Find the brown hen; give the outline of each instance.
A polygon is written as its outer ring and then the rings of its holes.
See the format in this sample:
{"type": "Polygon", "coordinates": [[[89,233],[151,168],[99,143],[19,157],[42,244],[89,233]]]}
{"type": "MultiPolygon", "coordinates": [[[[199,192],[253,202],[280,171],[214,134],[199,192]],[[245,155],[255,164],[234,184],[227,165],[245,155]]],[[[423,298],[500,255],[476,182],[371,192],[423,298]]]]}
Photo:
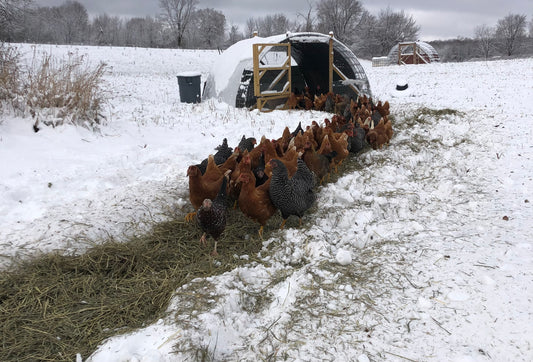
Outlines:
{"type": "Polygon", "coordinates": [[[333,160],[333,164],[336,172],[338,172],[338,166],[341,165],[345,158],[347,158],[349,154],[348,147],[348,135],[345,133],[333,133],[332,128],[325,128],[325,131],[328,136],[329,140],[331,144],[332,151],[336,151],[337,153],[333,160]]]}
{"type": "Polygon", "coordinates": [[[264,226],[271,216],[275,214],[277,210],[270,200],[269,191],[270,183],[270,179],[261,185],[257,187],[255,185],[256,180],[252,172],[242,172],[240,175],[238,180],[242,183],[241,187],[241,191],[239,195],[239,206],[242,212],[248,217],[257,222],[261,225],[258,234],[262,239],[264,226]]]}
{"type": "MultiPolygon", "coordinates": [[[[209,154],[207,168],[203,176],[200,170],[197,166],[190,166],[188,169],[187,174],[189,178],[189,198],[191,203],[195,210],[199,209],[205,199],[209,199],[213,200],[217,194],[223,181],[224,175],[214,161],[214,156],[209,154]]],[[[186,215],[186,221],[191,221],[196,214],[196,212],[192,212],[186,215]]]]}

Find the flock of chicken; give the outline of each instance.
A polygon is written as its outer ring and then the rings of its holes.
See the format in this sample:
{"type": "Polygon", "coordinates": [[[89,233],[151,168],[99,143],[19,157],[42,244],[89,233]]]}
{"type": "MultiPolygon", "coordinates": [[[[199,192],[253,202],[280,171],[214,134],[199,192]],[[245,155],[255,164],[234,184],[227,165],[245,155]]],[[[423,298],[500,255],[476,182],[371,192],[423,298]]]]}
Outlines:
{"type": "MultiPolygon", "coordinates": [[[[315,202],[315,187],[329,178],[330,172],[337,172],[339,166],[350,154],[359,152],[368,144],[376,150],[389,142],[393,134],[391,122],[388,118],[389,110],[389,102],[374,104],[371,99],[364,96],[343,106],[342,111],[337,112],[342,98],[329,92],[323,99],[324,105],[332,100],[331,105],[336,112],[330,120],[326,118],[323,126],[314,121],[304,130],[300,124],[292,133],[287,126],[280,139],[268,140],[264,135],[258,145],[255,138],[247,138],[243,136],[238,146],[233,150],[224,138],[223,143],[216,148],[216,152],[197,165],[193,165],[188,168],[190,202],[197,211],[187,214],[186,221],[192,221],[195,217],[203,233],[200,242],[205,246],[207,235],[212,236],[215,241],[213,255],[217,255],[217,243],[226,226],[227,210],[232,200],[238,205],[243,214],[260,224],[259,236],[262,237],[264,227],[271,216],[280,210],[283,220],[280,228],[283,228],[289,216],[294,215],[301,219],[304,214],[315,202]]],[[[320,98],[316,97],[315,102],[321,102],[320,98]]]]}

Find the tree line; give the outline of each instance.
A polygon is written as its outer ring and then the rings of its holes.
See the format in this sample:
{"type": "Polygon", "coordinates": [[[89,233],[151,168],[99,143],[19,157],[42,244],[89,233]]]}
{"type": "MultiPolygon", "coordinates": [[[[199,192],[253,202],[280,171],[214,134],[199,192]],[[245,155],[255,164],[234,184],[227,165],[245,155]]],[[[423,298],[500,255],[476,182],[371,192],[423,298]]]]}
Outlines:
{"type": "MultiPolygon", "coordinates": [[[[86,9],[79,1],[66,0],[62,5],[51,7],[40,7],[35,5],[33,0],[0,0],[0,41],[69,44],[180,48],[223,49],[242,39],[250,37],[255,30],[262,37],[290,32],[309,32],[334,33],[335,37],[351,48],[357,56],[364,58],[386,55],[397,42],[418,40],[420,33],[420,28],[413,17],[403,11],[395,11],[388,7],[373,15],[357,0],[326,0],[318,1],[308,0],[307,8],[292,18],[280,13],[247,19],[244,30],[235,24],[229,24],[223,12],[210,8],[198,8],[199,0],[159,0],[160,15],[156,16],[125,18],[103,14],[90,18],[86,9]]],[[[432,42],[443,60],[458,61],[478,57],[485,57],[501,55],[510,56],[522,53],[533,53],[532,37],[533,33],[533,20],[527,23],[525,15],[508,14],[494,26],[482,25],[476,27],[475,39],[463,38],[432,42]]]]}
{"type": "Polygon", "coordinates": [[[498,20],[493,26],[483,24],[475,27],[473,38],[467,38],[461,37],[454,39],[443,41],[430,42],[440,55],[442,61],[462,61],[474,59],[484,59],[504,57],[527,56],[533,56],[533,19],[528,22],[525,15],[513,14],[509,14],[498,20]]]}

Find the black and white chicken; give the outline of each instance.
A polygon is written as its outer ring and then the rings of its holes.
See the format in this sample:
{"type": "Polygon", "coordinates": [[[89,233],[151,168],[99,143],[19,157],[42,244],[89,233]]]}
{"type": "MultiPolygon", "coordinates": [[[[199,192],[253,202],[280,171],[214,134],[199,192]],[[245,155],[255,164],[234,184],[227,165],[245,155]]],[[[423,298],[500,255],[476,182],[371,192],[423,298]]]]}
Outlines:
{"type": "Polygon", "coordinates": [[[282,215],[283,221],[280,227],[282,230],[290,214],[298,216],[301,225],[301,219],[306,211],[312,206],[316,198],[313,189],[315,185],[315,178],[313,174],[302,159],[298,159],[297,170],[293,177],[289,178],[286,166],[278,159],[273,159],[269,162],[272,168],[272,176],[269,190],[271,200],[274,206],[279,209],[282,215]]]}
{"type": "Polygon", "coordinates": [[[215,240],[214,248],[212,255],[217,256],[217,245],[219,237],[224,231],[226,226],[227,212],[229,202],[227,196],[227,185],[230,171],[227,171],[223,179],[219,192],[214,200],[208,199],[204,199],[201,206],[196,213],[197,223],[204,232],[200,239],[200,243],[205,246],[207,244],[206,239],[209,234],[215,240]]]}

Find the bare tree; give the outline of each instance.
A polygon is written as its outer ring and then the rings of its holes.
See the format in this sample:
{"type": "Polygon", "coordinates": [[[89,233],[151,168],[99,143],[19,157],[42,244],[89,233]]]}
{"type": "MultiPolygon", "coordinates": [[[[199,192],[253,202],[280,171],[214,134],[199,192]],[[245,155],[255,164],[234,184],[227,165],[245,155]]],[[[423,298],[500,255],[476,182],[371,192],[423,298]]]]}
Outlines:
{"type": "Polygon", "coordinates": [[[256,29],[261,37],[266,37],[277,34],[274,31],[274,26],[273,19],[271,15],[266,15],[268,16],[261,17],[256,19],[256,29]]]}
{"type": "Polygon", "coordinates": [[[56,35],[55,26],[51,23],[50,19],[54,19],[53,10],[49,7],[39,7],[29,11],[25,14],[23,22],[24,32],[24,41],[28,41],[38,43],[47,43],[56,42],[56,35]]]}
{"type": "Polygon", "coordinates": [[[489,56],[491,51],[494,45],[494,28],[490,27],[485,24],[478,26],[474,30],[475,38],[479,44],[479,48],[483,55],[486,60],[489,56]]]}
{"type": "Polygon", "coordinates": [[[260,36],[265,37],[284,33],[295,29],[295,24],[292,24],[289,20],[284,14],[278,13],[279,14],[267,15],[263,17],[255,18],[249,18],[246,24],[248,33],[252,35],[254,31],[257,31],[260,36]]]}
{"type": "Polygon", "coordinates": [[[162,18],[170,28],[174,34],[177,47],[182,47],[185,34],[188,28],[193,13],[199,0],[158,0],[163,13],[162,18]]]}
{"type": "Polygon", "coordinates": [[[297,13],[297,18],[302,18],[303,20],[303,25],[299,27],[300,29],[298,30],[306,32],[310,32],[314,31],[315,26],[314,25],[315,21],[315,17],[313,15],[314,3],[310,0],[308,0],[308,8],[307,13],[297,13]]]}
{"type": "Polygon", "coordinates": [[[244,36],[237,25],[233,24],[231,24],[229,32],[227,45],[229,46],[245,38],[244,37],[244,36]]]}
{"type": "Polygon", "coordinates": [[[294,29],[291,23],[287,17],[283,14],[279,13],[271,16],[273,35],[286,33],[288,31],[293,31],[294,29]]]}
{"type": "Polygon", "coordinates": [[[381,10],[377,19],[377,28],[375,32],[375,38],[377,43],[380,47],[380,52],[383,54],[387,53],[393,46],[400,42],[407,41],[413,41],[418,39],[418,34],[420,27],[416,25],[416,22],[412,16],[413,15],[406,15],[403,10],[396,12],[389,7],[384,10],[381,10]]]}
{"type": "Polygon", "coordinates": [[[88,14],[86,9],[80,2],[67,0],[65,3],[58,7],[53,8],[54,11],[58,34],[61,42],[68,44],[85,41],[88,27],[88,14]]]}
{"type": "Polygon", "coordinates": [[[529,37],[532,38],[533,38],[533,15],[531,19],[530,18],[529,27],[529,37]]]}
{"type": "Polygon", "coordinates": [[[358,26],[356,35],[351,46],[354,52],[359,57],[371,58],[373,56],[385,55],[381,49],[376,38],[376,34],[378,30],[378,22],[377,17],[371,14],[365,9],[358,26]]]}
{"type": "Polygon", "coordinates": [[[121,18],[117,17],[111,17],[106,14],[98,16],[94,18],[91,24],[91,28],[92,40],[93,44],[100,45],[114,45],[112,46],[124,45],[124,36],[123,22],[121,18]]]}
{"type": "Polygon", "coordinates": [[[159,31],[161,25],[152,18],[148,16],[143,18],[138,17],[129,19],[125,25],[125,45],[145,47],[153,47],[157,45],[159,31]]]}
{"type": "Polygon", "coordinates": [[[496,36],[499,45],[508,57],[512,55],[520,48],[522,42],[525,37],[526,19],[526,15],[510,14],[499,20],[496,27],[496,36]]]}
{"type": "Polygon", "coordinates": [[[217,48],[221,48],[224,41],[225,35],[226,19],[224,14],[217,10],[210,8],[196,10],[193,16],[192,36],[193,40],[192,45],[195,47],[210,49],[217,48]]]}
{"type": "Polygon", "coordinates": [[[317,6],[318,29],[325,33],[333,31],[336,38],[343,42],[349,43],[352,39],[364,11],[363,7],[360,1],[356,0],[322,0],[317,6]]]}
{"type": "Polygon", "coordinates": [[[0,41],[12,41],[16,32],[22,29],[23,23],[23,18],[30,5],[31,5],[33,0],[0,0],[0,41]]]}
{"type": "Polygon", "coordinates": [[[253,18],[248,18],[246,22],[246,32],[245,37],[251,37],[255,31],[258,31],[258,28],[256,23],[256,19],[252,17],[253,18]]]}

